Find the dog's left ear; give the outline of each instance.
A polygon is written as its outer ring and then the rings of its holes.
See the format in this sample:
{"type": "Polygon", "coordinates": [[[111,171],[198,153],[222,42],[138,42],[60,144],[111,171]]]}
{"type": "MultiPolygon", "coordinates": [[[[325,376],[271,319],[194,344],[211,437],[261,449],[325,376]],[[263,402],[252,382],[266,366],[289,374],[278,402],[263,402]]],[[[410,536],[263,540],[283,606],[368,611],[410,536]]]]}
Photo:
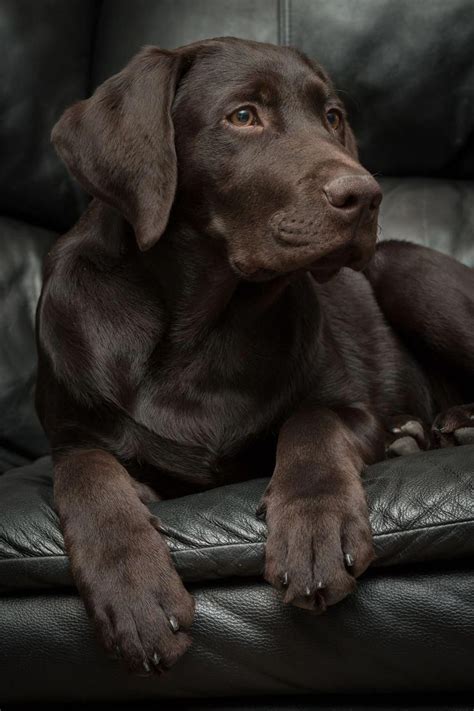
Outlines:
{"type": "Polygon", "coordinates": [[[171,109],[184,58],[176,53],[164,51],[148,46],[132,59],[125,69],[99,86],[92,97],[68,108],[52,130],[52,142],[71,172],[88,192],[118,209],[133,226],[140,250],[147,250],[157,241],[166,228],[176,189],[177,177],[177,165],[171,109]]]}

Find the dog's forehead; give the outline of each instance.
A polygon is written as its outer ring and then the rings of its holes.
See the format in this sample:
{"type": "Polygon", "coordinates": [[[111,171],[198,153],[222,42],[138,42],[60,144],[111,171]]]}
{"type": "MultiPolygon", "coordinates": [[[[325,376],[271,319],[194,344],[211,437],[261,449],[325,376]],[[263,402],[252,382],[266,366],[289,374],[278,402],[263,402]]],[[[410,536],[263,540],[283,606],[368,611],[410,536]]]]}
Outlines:
{"type": "Polygon", "coordinates": [[[218,96],[238,99],[241,95],[263,104],[270,104],[284,95],[290,95],[300,92],[323,96],[327,94],[330,82],[326,74],[318,64],[311,61],[299,52],[291,48],[239,40],[225,41],[217,42],[197,55],[186,82],[187,89],[205,99],[218,96]]]}

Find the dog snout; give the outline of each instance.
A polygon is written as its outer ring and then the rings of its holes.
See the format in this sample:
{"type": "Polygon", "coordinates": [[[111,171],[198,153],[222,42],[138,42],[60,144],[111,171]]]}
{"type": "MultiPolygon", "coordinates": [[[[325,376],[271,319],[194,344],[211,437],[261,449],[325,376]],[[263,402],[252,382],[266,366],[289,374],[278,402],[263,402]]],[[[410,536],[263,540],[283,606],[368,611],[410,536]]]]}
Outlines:
{"type": "Polygon", "coordinates": [[[348,175],[334,178],[323,187],[323,192],[332,211],[336,212],[338,216],[348,220],[361,219],[367,222],[373,218],[382,200],[382,192],[377,182],[369,175],[348,175]]]}

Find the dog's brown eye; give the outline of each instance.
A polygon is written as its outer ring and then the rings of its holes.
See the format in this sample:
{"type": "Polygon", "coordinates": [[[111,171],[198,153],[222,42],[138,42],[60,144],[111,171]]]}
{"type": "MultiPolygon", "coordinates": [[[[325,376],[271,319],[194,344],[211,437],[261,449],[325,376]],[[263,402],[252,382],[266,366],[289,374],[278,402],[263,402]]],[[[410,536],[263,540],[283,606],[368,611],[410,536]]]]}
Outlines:
{"type": "Polygon", "coordinates": [[[331,110],[326,113],[326,117],[329,124],[333,130],[337,130],[339,126],[341,121],[341,117],[338,111],[334,110],[331,110]]]}
{"type": "Polygon", "coordinates": [[[256,113],[252,108],[248,107],[242,107],[233,112],[227,119],[235,126],[241,127],[245,127],[254,126],[259,124],[258,119],[256,113]]]}

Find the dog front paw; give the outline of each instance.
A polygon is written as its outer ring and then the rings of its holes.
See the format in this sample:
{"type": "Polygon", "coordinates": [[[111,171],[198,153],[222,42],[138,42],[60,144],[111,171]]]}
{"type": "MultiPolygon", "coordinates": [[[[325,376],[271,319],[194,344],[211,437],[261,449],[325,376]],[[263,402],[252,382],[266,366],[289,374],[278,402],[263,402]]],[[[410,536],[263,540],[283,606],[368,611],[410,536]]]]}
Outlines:
{"type": "Polygon", "coordinates": [[[321,613],[329,606],[339,602],[355,589],[357,577],[363,573],[375,557],[365,501],[355,502],[345,502],[343,497],[334,495],[306,498],[296,498],[288,501],[275,499],[270,495],[265,504],[268,533],[266,548],[265,579],[278,589],[284,592],[284,602],[321,613]]]}
{"type": "Polygon", "coordinates": [[[141,675],[160,673],[172,666],[192,643],[188,631],[192,623],[194,614],[194,599],[187,591],[173,565],[166,545],[156,530],[150,525],[149,530],[136,534],[121,533],[120,546],[114,547],[113,538],[94,560],[85,561],[74,573],[88,612],[95,626],[101,641],[112,657],[121,659],[131,672],[141,675]]]}

